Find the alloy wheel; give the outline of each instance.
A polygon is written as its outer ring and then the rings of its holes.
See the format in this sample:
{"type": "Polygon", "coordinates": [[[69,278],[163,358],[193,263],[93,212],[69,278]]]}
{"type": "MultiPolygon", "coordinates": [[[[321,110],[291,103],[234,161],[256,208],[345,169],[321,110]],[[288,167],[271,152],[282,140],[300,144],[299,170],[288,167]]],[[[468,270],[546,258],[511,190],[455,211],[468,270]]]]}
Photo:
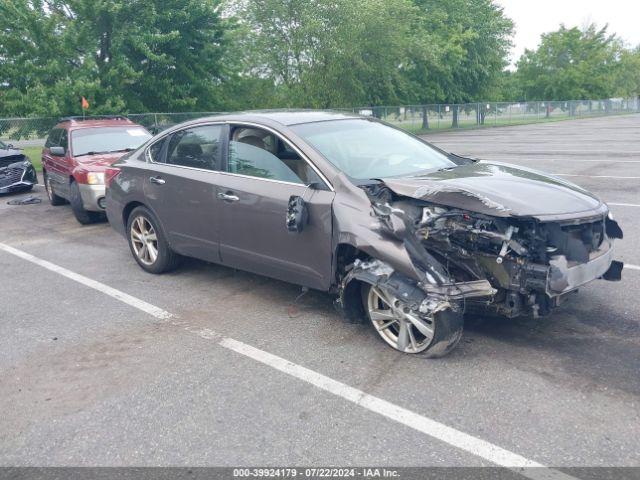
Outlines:
{"type": "Polygon", "coordinates": [[[153,226],[148,219],[143,216],[138,216],[132,221],[130,231],[131,239],[134,251],[138,259],[144,264],[150,266],[156,262],[158,255],[158,242],[157,235],[153,226]]]}
{"type": "Polygon", "coordinates": [[[419,353],[428,348],[432,341],[435,333],[435,325],[433,321],[419,316],[411,311],[398,300],[377,286],[370,286],[367,296],[367,308],[369,316],[378,333],[384,341],[397,350],[406,353],[419,353]]]}

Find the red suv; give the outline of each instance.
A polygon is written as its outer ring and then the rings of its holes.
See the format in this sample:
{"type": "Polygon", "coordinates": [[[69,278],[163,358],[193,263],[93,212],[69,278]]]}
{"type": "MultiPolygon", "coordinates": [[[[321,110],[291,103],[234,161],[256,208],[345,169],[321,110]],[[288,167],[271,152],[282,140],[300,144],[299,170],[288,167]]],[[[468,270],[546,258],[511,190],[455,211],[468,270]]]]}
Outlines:
{"type": "Polygon", "coordinates": [[[145,128],[124,117],[112,117],[85,119],[73,117],[61,121],[50,132],[42,152],[43,177],[49,200],[55,206],[69,202],[76,218],[83,225],[104,219],[105,197],[105,169],[128,152],[138,148],[152,136],[145,128]]]}

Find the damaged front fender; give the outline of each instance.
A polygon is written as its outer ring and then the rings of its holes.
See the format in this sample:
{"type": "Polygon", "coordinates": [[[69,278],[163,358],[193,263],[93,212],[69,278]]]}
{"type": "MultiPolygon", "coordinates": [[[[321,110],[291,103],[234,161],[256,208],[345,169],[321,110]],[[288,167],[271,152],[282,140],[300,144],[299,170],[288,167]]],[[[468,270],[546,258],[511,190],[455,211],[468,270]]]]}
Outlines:
{"type": "Polygon", "coordinates": [[[396,271],[388,264],[376,259],[365,261],[357,259],[343,279],[340,290],[339,302],[349,321],[356,323],[362,321],[363,315],[358,307],[360,298],[359,294],[362,283],[368,284],[381,289],[402,304],[402,308],[419,316],[432,316],[441,311],[449,309],[456,312],[464,313],[465,300],[483,298],[488,302],[497,292],[486,279],[467,282],[457,282],[437,285],[425,282],[418,282],[396,271]]]}
{"type": "MultiPolygon", "coordinates": [[[[395,270],[414,280],[418,281],[424,278],[414,264],[401,240],[385,232],[380,219],[373,214],[371,201],[364,190],[352,184],[343,174],[339,174],[333,181],[341,187],[336,189],[337,193],[334,200],[333,217],[334,246],[347,245],[371,258],[380,260],[391,266],[395,270]]],[[[338,265],[338,258],[334,258],[334,276],[338,281],[344,274],[344,269],[347,265],[338,265]]],[[[347,263],[352,263],[353,259],[347,263]]]]}

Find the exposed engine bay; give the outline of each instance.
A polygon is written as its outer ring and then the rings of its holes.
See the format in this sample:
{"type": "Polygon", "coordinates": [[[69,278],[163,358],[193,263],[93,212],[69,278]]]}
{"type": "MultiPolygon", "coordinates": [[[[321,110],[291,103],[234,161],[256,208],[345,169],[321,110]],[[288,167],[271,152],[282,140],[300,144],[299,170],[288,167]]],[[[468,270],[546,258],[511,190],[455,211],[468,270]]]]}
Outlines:
{"type": "Polygon", "coordinates": [[[378,223],[378,232],[402,241],[421,280],[410,279],[378,261],[357,262],[343,283],[345,287],[352,278],[380,286],[405,302],[408,309],[417,315],[428,316],[446,308],[463,313],[471,312],[490,312],[512,318],[522,315],[545,315],[582,285],[594,279],[620,280],[623,264],[613,260],[613,239],[622,238],[622,231],[608,213],[582,218],[544,222],[539,219],[505,215],[493,216],[457,208],[452,208],[398,195],[381,183],[363,186],[372,203],[372,216],[378,223]]]}

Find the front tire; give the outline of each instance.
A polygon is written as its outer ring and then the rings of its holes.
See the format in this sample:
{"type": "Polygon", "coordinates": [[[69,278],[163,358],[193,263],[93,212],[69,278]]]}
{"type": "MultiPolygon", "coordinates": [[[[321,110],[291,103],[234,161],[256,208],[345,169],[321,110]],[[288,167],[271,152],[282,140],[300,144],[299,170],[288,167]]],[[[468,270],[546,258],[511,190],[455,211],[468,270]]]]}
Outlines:
{"type": "Polygon", "coordinates": [[[136,261],[142,269],[150,273],[159,274],[167,272],[176,268],[180,259],[179,255],[172,251],[156,218],[147,208],[142,206],[134,209],[129,216],[127,222],[127,237],[130,249],[136,261]]]}
{"type": "Polygon", "coordinates": [[[437,312],[430,319],[405,310],[401,302],[379,287],[368,284],[363,284],[362,291],[362,297],[364,309],[375,330],[383,341],[396,350],[405,353],[417,355],[426,358],[437,358],[445,356],[454,349],[462,337],[464,322],[462,314],[448,309],[437,312]]]}
{"type": "Polygon", "coordinates": [[[84,225],[95,223],[105,219],[105,215],[100,212],[94,212],[85,210],[83,204],[78,184],[73,180],[70,185],[70,202],[74,215],[78,222],[84,225]]]}

